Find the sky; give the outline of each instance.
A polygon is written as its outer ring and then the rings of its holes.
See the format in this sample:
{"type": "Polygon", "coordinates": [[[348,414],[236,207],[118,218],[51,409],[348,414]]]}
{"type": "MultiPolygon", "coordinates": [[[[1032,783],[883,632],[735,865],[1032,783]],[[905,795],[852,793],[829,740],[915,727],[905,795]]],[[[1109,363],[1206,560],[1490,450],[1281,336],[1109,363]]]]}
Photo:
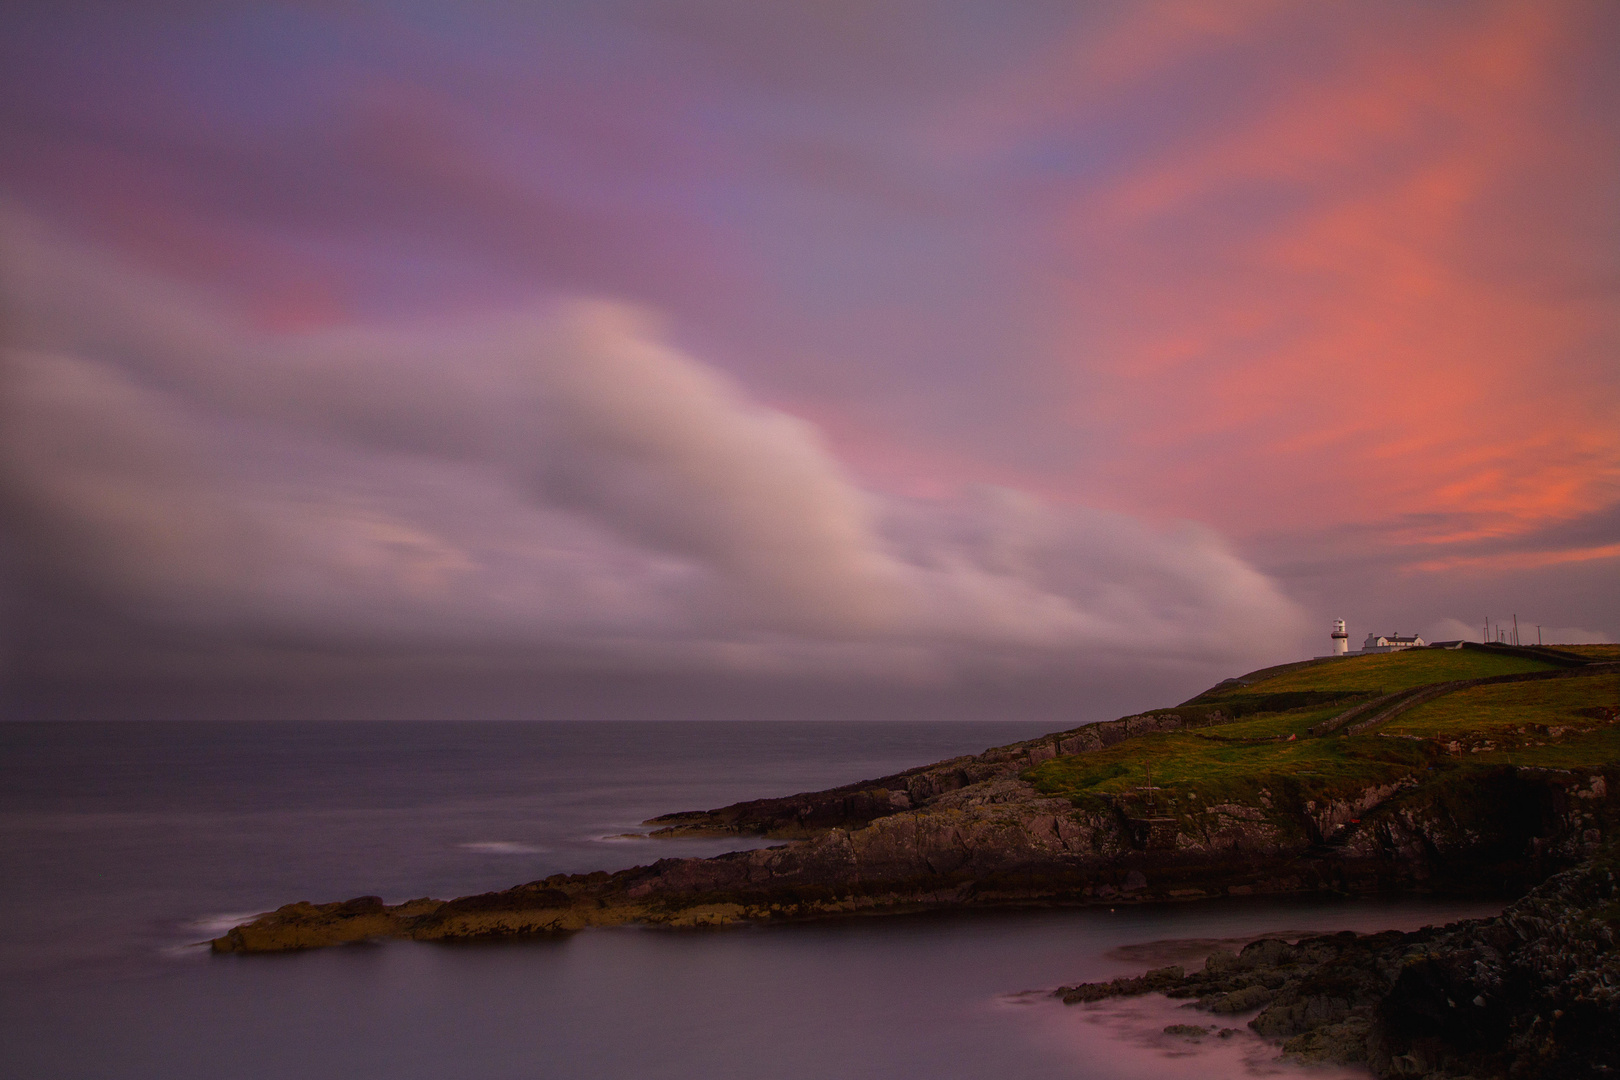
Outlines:
{"type": "Polygon", "coordinates": [[[955,2],[101,3],[19,1],[0,8],[0,597],[7,708],[19,716],[207,715],[1097,719],[1177,701],[1230,674],[1327,651],[1329,628],[1461,638],[1517,616],[1522,640],[1620,641],[1620,7],[1583,0],[1520,2],[955,2]]]}

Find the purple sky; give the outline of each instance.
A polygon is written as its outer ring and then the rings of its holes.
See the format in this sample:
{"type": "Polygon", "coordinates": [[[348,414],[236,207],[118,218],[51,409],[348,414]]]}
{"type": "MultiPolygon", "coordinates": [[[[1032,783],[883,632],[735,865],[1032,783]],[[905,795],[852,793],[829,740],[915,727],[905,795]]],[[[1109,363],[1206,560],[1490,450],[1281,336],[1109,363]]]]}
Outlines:
{"type": "Polygon", "coordinates": [[[1324,651],[1329,623],[1454,638],[1517,613],[1522,632],[1567,641],[1620,638],[1620,9],[1586,3],[1231,3],[8,4],[0,14],[0,288],[5,307],[0,464],[10,688],[25,712],[163,711],[187,700],[372,714],[1022,716],[1086,719],[1173,701],[1238,670],[1324,651]]]}

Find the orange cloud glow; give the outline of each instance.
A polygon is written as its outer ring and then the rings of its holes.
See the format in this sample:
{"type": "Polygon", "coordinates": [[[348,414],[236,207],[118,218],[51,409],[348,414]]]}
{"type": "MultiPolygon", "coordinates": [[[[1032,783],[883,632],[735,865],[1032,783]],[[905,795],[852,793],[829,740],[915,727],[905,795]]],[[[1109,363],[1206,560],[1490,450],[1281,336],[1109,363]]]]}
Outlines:
{"type": "Polygon", "coordinates": [[[1620,543],[1546,552],[1517,552],[1491,556],[1457,556],[1413,564],[1408,569],[1414,572],[1485,571],[1527,570],[1567,564],[1620,558],[1620,543]]]}
{"type": "MultiPolygon", "coordinates": [[[[1072,275],[1070,316],[1055,344],[1076,425],[1111,432],[1079,488],[1130,508],[1173,505],[1235,533],[1372,524],[1393,542],[1426,548],[1522,534],[1611,507],[1620,488],[1620,382],[1614,358],[1620,323],[1587,211],[1615,215],[1603,186],[1620,168],[1613,136],[1570,106],[1569,76],[1583,47],[1583,6],[1505,4],[1408,18],[1398,34],[1341,8],[1326,29],[1343,34],[1335,66],[1274,86],[1261,109],[1197,126],[1142,152],[1105,183],[1069,193],[1062,243],[1083,272],[1072,275]]],[[[1152,49],[1127,94],[1174,80],[1178,67],[1224,44],[1194,35],[1181,53],[1152,49]]],[[[1253,5],[1248,33],[1307,34],[1293,14],[1253,5]]],[[[1080,82],[1057,71],[1050,84],[1067,94],[1080,82]]],[[[1425,570],[1464,565],[1458,560],[1428,559],[1425,570]]],[[[1157,36],[1162,41],[1163,9],[1150,9],[1157,36]]]]}

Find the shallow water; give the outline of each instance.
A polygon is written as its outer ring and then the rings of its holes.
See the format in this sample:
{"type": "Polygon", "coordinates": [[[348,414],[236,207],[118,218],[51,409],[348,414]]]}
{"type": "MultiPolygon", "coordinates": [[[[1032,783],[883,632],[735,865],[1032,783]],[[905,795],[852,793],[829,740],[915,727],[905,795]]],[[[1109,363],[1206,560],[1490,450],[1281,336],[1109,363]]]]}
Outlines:
{"type": "Polygon", "coordinates": [[[1250,1035],[1192,1040],[1163,1035],[1165,1024],[1209,1021],[1158,997],[1067,1008],[1050,997],[1051,987],[1203,955],[1211,939],[1246,939],[1266,932],[1411,927],[1487,912],[1488,906],[1421,902],[1230,902],[1162,907],[934,915],[697,932],[618,928],[552,941],[478,946],[366,945],[281,957],[213,957],[194,944],[247,915],[292,899],[468,894],[558,872],[618,868],[670,854],[706,854],[739,846],[731,842],[622,839],[650,814],[840,784],[1039,733],[1019,726],[984,724],[263,724],[0,724],[0,848],[7,884],[0,898],[0,1071],[18,1077],[735,1077],[1209,1077],[1275,1074],[1275,1052],[1250,1035]]]}

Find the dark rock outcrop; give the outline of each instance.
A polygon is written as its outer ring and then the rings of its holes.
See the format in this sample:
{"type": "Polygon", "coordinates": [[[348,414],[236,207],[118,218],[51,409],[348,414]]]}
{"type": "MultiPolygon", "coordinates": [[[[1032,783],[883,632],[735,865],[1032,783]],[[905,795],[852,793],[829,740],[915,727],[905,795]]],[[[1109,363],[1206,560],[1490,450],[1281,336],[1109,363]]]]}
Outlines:
{"type": "Polygon", "coordinates": [[[1268,939],[1251,943],[1239,953],[1215,952],[1202,970],[1189,975],[1174,967],[1136,977],[1062,988],[1057,993],[1070,1004],[1154,992],[1192,1000],[1189,1007],[1217,1014],[1262,1010],[1248,1022],[1251,1030],[1280,1044],[1283,1054],[1300,1061],[1366,1065],[1379,1077],[1421,1078],[1512,1077],[1527,1080],[1574,1080],[1620,1075],[1620,885],[1611,849],[1573,869],[1554,876],[1496,917],[1407,933],[1341,934],[1289,942],[1268,939]]]}

